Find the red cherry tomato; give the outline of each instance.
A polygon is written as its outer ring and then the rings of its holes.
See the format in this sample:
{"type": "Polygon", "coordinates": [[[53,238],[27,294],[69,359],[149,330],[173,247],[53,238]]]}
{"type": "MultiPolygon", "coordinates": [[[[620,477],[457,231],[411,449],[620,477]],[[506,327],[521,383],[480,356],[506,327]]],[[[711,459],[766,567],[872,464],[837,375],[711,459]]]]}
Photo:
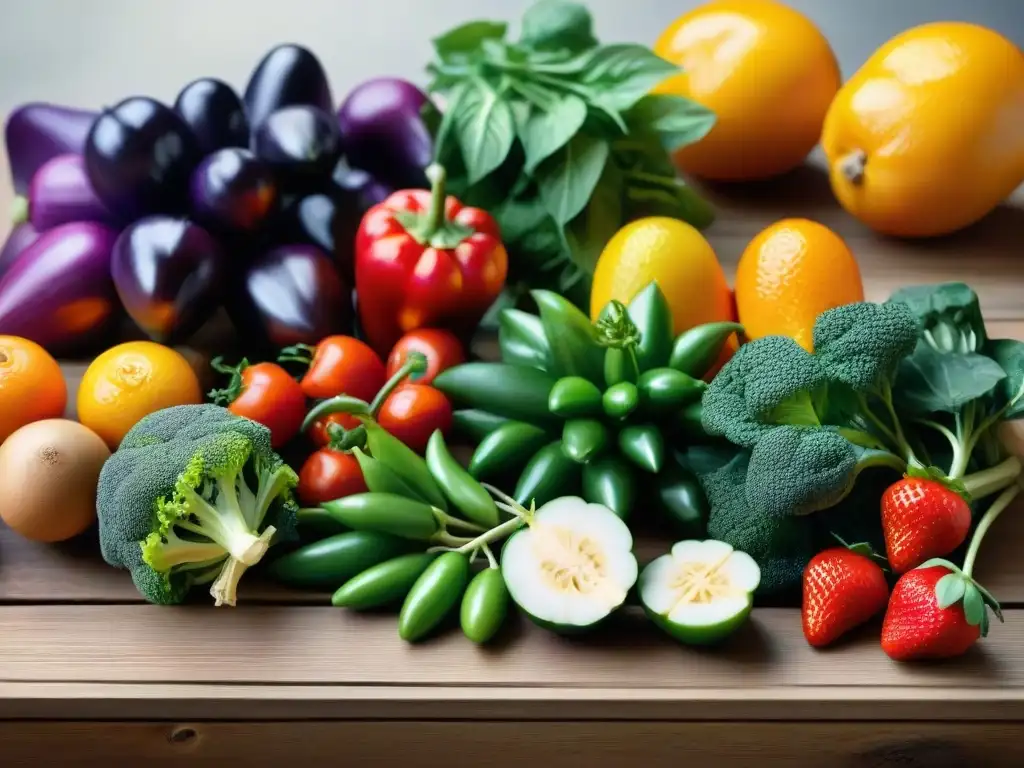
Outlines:
{"type": "Polygon", "coordinates": [[[300,470],[297,492],[300,500],[305,506],[315,506],[325,502],[351,495],[365,492],[368,490],[358,462],[351,454],[324,447],[310,455],[300,470]]]}
{"type": "Polygon", "coordinates": [[[445,395],[433,387],[416,383],[404,386],[390,395],[381,407],[377,420],[380,426],[414,450],[423,454],[431,434],[437,429],[447,432],[452,422],[452,407],[445,395]]]}
{"type": "Polygon", "coordinates": [[[360,425],[360,421],[353,415],[346,413],[333,413],[317,419],[313,423],[308,429],[307,436],[318,447],[325,447],[331,442],[329,431],[332,424],[337,425],[346,430],[350,430],[360,425]]]}
{"type": "Polygon", "coordinates": [[[344,394],[370,402],[386,381],[386,367],[376,353],[364,342],[349,336],[337,335],[325,338],[316,347],[308,370],[301,380],[301,388],[309,398],[324,399],[344,394]]]}
{"type": "Polygon", "coordinates": [[[306,397],[298,383],[287,371],[277,364],[267,362],[250,365],[245,361],[233,368],[225,366],[215,359],[213,366],[218,372],[231,374],[232,378],[226,389],[212,393],[212,400],[227,405],[228,410],[237,415],[250,419],[266,426],[271,432],[272,445],[275,449],[284,446],[298,434],[306,413],[306,397]]]}
{"type": "Polygon", "coordinates": [[[465,355],[462,343],[452,332],[442,329],[425,328],[412,331],[404,335],[395,345],[391,351],[387,363],[387,375],[389,379],[400,369],[407,359],[410,351],[421,352],[427,358],[427,369],[423,374],[406,378],[403,383],[430,384],[439,373],[451,367],[465,362],[465,355]]]}

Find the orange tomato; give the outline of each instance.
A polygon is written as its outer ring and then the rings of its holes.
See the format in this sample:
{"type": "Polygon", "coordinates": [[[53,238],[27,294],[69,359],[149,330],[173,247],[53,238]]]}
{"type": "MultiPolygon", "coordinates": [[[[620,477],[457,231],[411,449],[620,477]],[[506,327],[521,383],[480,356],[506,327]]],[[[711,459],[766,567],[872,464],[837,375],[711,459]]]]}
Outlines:
{"type": "Polygon", "coordinates": [[[841,238],[825,226],[805,219],[785,219],[770,226],[756,236],[742,254],[736,271],[735,294],[739,322],[744,326],[746,337],[751,340],[768,335],[789,335],[808,351],[813,351],[813,326],[819,314],[837,306],[864,300],[863,283],[855,257],[841,238]]]}
{"type": "Polygon", "coordinates": [[[726,182],[774,177],[799,165],[818,142],[825,115],[842,79],[836,57],[822,32],[804,15],[776,0],[715,0],[688,11],[667,27],[654,45],[654,52],[683,69],[657,86],[654,92],[688,97],[715,112],[716,120],[707,136],[678,150],[674,159],[683,170],[698,176],[726,182]]]}
{"type": "Polygon", "coordinates": [[[81,423],[94,430],[114,451],[129,430],[146,415],[172,406],[203,403],[203,395],[197,375],[186,359],[174,349],[152,342],[125,342],[99,355],[88,368],[82,380],[77,397],[78,416],[81,423]]]}
{"type": "Polygon", "coordinates": [[[0,335],[0,444],[21,427],[32,422],[63,416],[67,402],[67,386],[61,370],[55,359],[38,344],[20,337],[0,335]]]}

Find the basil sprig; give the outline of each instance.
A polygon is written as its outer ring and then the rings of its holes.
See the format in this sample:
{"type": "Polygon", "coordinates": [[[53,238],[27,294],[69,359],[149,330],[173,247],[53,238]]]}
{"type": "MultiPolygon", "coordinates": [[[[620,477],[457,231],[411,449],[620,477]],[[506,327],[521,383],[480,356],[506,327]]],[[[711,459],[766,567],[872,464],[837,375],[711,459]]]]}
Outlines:
{"type": "Polygon", "coordinates": [[[654,86],[681,70],[640,44],[601,44],[594,38],[592,17],[582,5],[562,0],[542,0],[525,12],[517,42],[508,41],[508,24],[492,21],[470,21],[432,40],[436,58],[428,67],[431,94],[443,96],[443,116],[433,115],[438,158],[448,169],[451,189],[468,204],[487,208],[496,216],[511,257],[509,284],[513,290],[544,288],[560,292],[582,307],[588,308],[591,277],[601,249],[622,225],[640,216],[670,215],[703,229],[713,220],[712,208],[678,177],[670,153],[705,136],[715,122],[714,113],[683,97],[650,93],[654,86]]]}

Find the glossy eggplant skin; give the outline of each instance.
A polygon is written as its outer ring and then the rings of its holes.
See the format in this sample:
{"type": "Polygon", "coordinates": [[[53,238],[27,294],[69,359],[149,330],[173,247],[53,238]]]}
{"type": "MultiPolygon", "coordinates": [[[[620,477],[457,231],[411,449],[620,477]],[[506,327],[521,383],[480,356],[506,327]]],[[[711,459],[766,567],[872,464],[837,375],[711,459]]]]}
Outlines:
{"type": "Polygon", "coordinates": [[[372,176],[395,187],[426,187],[425,169],[432,159],[434,150],[432,137],[421,115],[421,111],[428,100],[427,95],[415,85],[403,79],[386,77],[366,81],[351,91],[341,105],[337,114],[345,155],[351,165],[366,171],[372,176]]]}
{"type": "Polygon", "coordinates": [[[312,106],[289,106],[278,110],[267,117],[253,135],[253,152],[271,168],[284,191],[299,193],[315,191],[328,182],[341,155],[341,138],[335,121],[329,113],[312,106]]]}
{"type": "Polygon", "coordinates": [[[183,119],[171,108],[149,97],[136,96],[125,99],[112,108],[103,111],[94,123],[87,139],[84,154],[89,180],[103,204],[125,224],[151,214],[181,215],[187,211],[189,178],[201,158],[198,142],[183,119]]]}
{"type": "Polygon", "coordinates": [[[322,249],[310,244],[289,244],[274,248],[257,257],[235,285],[226,308],[239,331],[240,341],[254,353],[272,355],[284,347],[301,343],[314,345],[328,335],[351,333],[353,314],[350,288],[341,277],[332,260],[322,249]]]}
{"type": "Polygon", "coordinates": [[[383,201],[395,191],[396,187],[373,176],[365,170],[349,166],[343,159],[336,167],[332,177],[333,184],[341,193],[343,197],[351,202],[361,215],[371,207],[383,201]]]}
{"type": "Polygon", "coordinates": [[[253,234],[263,227],[274,210],[277,199],[276,180],[268,167],[248,150],[234,147],[219,150],[206,157],[193,173],[191,181],[191,208],[193,218],[215,232],[253,234]]]}
{"type": "Polygon", "coordinates": [[[42,164],[59,155],[82,152],[91,127],[98,114],[92,111],[34,101],[23,105],[10,114],[5,125],[5,139],[14,189],[19,195],[26,192],[33,176],[42,164]]]}
{"type": "Polygon", "coordinates": [[[354,284],[354,249],[355,237],[360,217],[350,202],[336,194],[315,193],[294,200],[282,213],[277,226],[277,238],[283,241],[315,245],[332,257],[343,279],[349,284],[354,284]]]}
{"type": "Polygon", "coordinates": [[[231,86],[217,78],[201,78],[191,82],[179,92],[173,108],[191,129],[204,156],[220,149],[231,147],[247,147],[249,142],[249,125],[242,100],[231,86]]]}
{"type": "Polygon", "coordinates": [[[334,104],[326,72],[318,58],[309,50],[299,45],[289,43],[276,46],[267,53],[252,72],[244,93],[244,103],[248,117],[251,133],[255,133],[262,124],[272,113],[286,106],[305,105],[316,107],[329,113],[333,110],[334,104]]]}
{"type": "Polygon", "coordinates": [[[31,180],[28,196],[28,210],[29,220],[37,231],[45,231],[59,225],[76,221],[90,221],[115,225],[116,220],[99,198],[88,179],[83,157],[77,154],[65,154],[54,157],[39,168],[31,180]]]}
{"type": "Polygon", "coordinates": [[[20,336],[36,342],[55,354],[77,350],[94,345],[120,315],[120,306],[111,275],[111,255],[118,232],[110,226],[92,222],[73,222],[50,229],[24,250],[0,281],[0,334],[20,336]]]}
{"type": "Polygon", "coordinates": [[[130,225],[122,232],[114,246],[111,261],[111,272],[118,295],[127,313],[139,328],[153,340],[167,345],[186,341],[217,310],[223,297],[227,268],[225,256],[219,244],[206,230],[186,219],[159,215],[144,218],[130,225]]]}
{"type": "Polygon", "coordinates": [[[27,220],[15,225],[0,248],[0,279],[2,279],[5,273],[10,269],[17,257],[39,238],[40,234],[27,220]]]}

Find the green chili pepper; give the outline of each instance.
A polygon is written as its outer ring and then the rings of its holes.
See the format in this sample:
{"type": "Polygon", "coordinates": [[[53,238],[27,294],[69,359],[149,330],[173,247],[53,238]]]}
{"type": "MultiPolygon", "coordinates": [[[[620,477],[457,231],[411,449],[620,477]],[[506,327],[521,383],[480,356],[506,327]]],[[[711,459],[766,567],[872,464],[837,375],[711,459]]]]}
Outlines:
{"type": "Polygon", "coordinates": [[[413,544],[404,539],[371,531],[352,531],[332,536],[309,544],[280,557],[269,565],[268,572],[271,578],[287,586],[306,589],[325,588],[334,589],[357,574],[381,562],[409,552],[413,544]]]}
{"type": "Polygon", "coordinates": [[[394,494],[429,503],[427,499],[422,498],[414,488],[396,472],[379,460],[368,455],[358,448],[354,448],[351,452],[358,462],[367,488],[374,493],[383,493],[394,494]]]}
{"type": "Polygon", "coordinates": [[[490,641],[500,629],[507,617],[510,597],[500,569],[496,568],[488,568],[479,572],[470,582],[462,599],[460,611],[460,622],[463,632],[467,638],[476,643],[482,644],[490,641]]]}
{"type": "Polygon", "coordinates": [[[578,463],[585,464],[597,456],[607,447],[609,440],[609,432],[603,423],[594,419],[575,419],[566,422],[562,436],[562,446],[566,456],[578,463]]]}
{"type": "Polygon", "coordinates": [[[304,536],[308,534],[320,538],[345,532],[351,530],[332,516],[324,509],[320,507],[299,509],[296,516],[298,531],[304,536]]]}
{"type": "Polygon", "coordinates": [[[640,372],[666,364],[672,347],[673,319],[671,309],[656,282],[651,282],[633,298],[628,307],[628,314],[639,332],[640,338],[635,350],[640,372]]]}
{"type": "Polygon", "coordinates": [[[488,528],[496,526],[499,522],[498,510],[492,497],[477,480],[473,478],[451,454],[446,445],[441,430],[437,429],[431,434],[426,449],[426,462],[431,473],[452,505],[470,520],[488,528]]]}
{"type": "Polygon", "coordinates": [[[366,401],[346,395],[340,395],[321,402],[308,412],[304,420],[300,431],[304,433],[308,431],[315,421],[327,415],[338,413],[347,413],[357,416],[367,416],[371,413],[370,406],[366,401]]]}
{"type": "Polygon", "coordinates": [[[697,478],[693,473],[675,464],[657,477],[657,485],[659,498],[678,535],[684,538],[702,538],[706,535],[709,510],[707,499],[697,478]]]}
{"type": "Polygon", "coordinates": [[[552,388],[549,398],[549,408],[552,413],[564,418],[574,418],[596,416],[601,412],[601,405],[602,393],[595,384],[584,378],[577,376],[568,376],[558,380],[552,388]]]}
{"type": "Polygon", "coordinates": [[[700,399],[707,385],[703,381],[671,368],[655,368],[641,375],[637,387],[640,397],[641,407],[649,412],[656,413],[677,410],[686,404],[700,399]]]}
{"type": "Polygon", "coordinates": [[[412,540],[427,541],[439,531],[439,524],[432,507],[425,503],[394,494],[366,492],[327,502],[322,505],[335,519],[355,530],[367,530],[390,534],[412,540]]]}
{"type": "Polygon", "coordinates": [[[559,377],[577,375],[596,383],[603,379],[603,349],[597,342],[597,335],[589,317],[565,297],[548,290],[532,290],[531,295],[538,307],[540,316],[551,350],[550,370],[559,377]]]}
{"type": "Polygon", "coordinates": [[[560,440],[542,447],[529,461],[521,474],[513,495],[517,502],[528,508],[533,501],[538,507],[558,497],[572,494],[578,490],[581,476],[581,466],[566,456],[560,440]]]}
{"type": "Polygon", "coordinates": [[[549,423],[557,419],[548,410],[548,399],[556,378],[550,374],[535,368],[499,363],[469,362],[441,371],[432,384],[445,394],[455,403],[465,407],[484,410],[507,418],[538,424],[549,423]]]}
{"type": "Polygon", "coordinates": [[[521,422],[507,422],[481,440],[468,463],[468,472],[476,479],[488,479],[507,472],[518,472],[536,452],[550,441],[550,434],[538,427],[521,422]]]}
{"type": "Polygon", "coordinates": [[[434,560],[420,576],[409,591],[402,606],[398,621],[399,636],[410,643],[420,640],[431,632],[457,604],[466,588],[470,573],[469,558],[464,554],[449,550],[434,560]]]}
{"type": "Polygon", "coordinates": [[[639,374],[634,355],[631,350],[614,347],[608,347],[605,351],[603,371],[606,386],[611,387],[624,382],[636,384],[639,374]]]}
{"type": "Polygon", "coordinates": [[[511,422],[506,418],[483,410],[471,409],[461,409],[453,412],[452,428],[454,433],[474,443],[478,443],[501,426],[511,422]]]}
{"type": "Polygon", "coordinates": [[[676,421],[685,434],[693,438],[701,438],[707,436],[702,424],[702,401],[697,401],[687,405],[676,414],[676,421]]]}
{"type": "Polygon", "coordinates": [[[611,418],[620,419],[626,418],[637,408],[640,398],[637,386],[630,382],[623,381],[607,389],[603,394],[602,403],[604,413],[611,418]]]}
{"type": "Polygon", "coordinates": [[[511,364],[527,366],[546,370],[550,357],[550,348],[540,317],[520,310],[510,308],[502,311],[499,316],[498,342],[502,362],[511,364]]]}
{"type": "Polygon", "coordinates": [[[669,366],[695,378],[702,378],[717,360],[730,336],[744,332],[743,326],[733,322],[716,322],[696,326],[684,332],[675,339],[669,359],[669,366]]]}
{"type": "Polygon", "coordinates": [[[436,558],[437,553],[417,553],[400,556],[375,565],[357,574],[340,587],[332,597],[332,605],[359,610],[374,608],[392,604],[403,599],[418,579],[436,558]]]}
{"type": "Polygon", "coordinates": [[[656,474],[660,471],[663,464],[665,448],[663,435],[657,426],[647,424],[626,426],[619,434],[618,442],[620,450],[624,456],[640,469],[656,474]]]}
{"type": "Polygon", "coordinates": [[[444,496],[431,475],[424,459],[404,443],[371,420],[366,420],[364,424],[367,430],[367,444],[371,455],[401,477],[416,493],[418,497],[443,511],[447,511],[447,505],[444,496]]]}
{"type": "Polygon", "coordinates": [[[606,456],[584,466],[582,476],[583,496],[587,501],[604,505],[625,521],[628,518],[636,497],[636,475],[631,466],[617,457],[606,456]]]}

